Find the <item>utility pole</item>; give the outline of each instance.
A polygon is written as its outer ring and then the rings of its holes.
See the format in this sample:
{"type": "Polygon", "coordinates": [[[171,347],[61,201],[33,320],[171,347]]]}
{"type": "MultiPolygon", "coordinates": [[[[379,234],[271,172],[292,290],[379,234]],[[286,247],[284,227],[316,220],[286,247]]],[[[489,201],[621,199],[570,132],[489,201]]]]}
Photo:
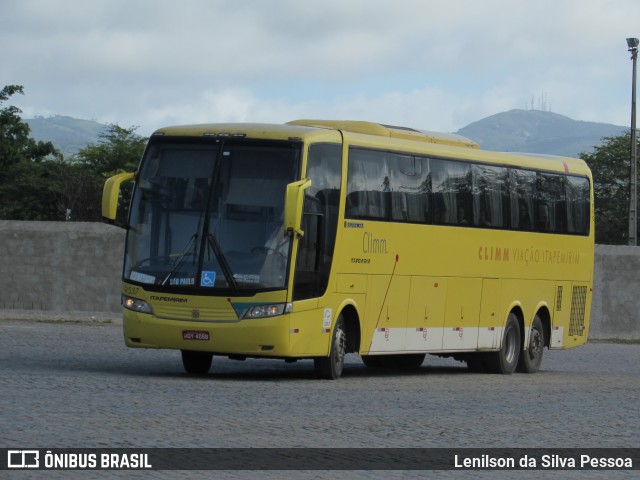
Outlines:
{"type": "Polygon", "coordinates": [[[631,123],[631,144],[630,179],[629,222],[629,246],[637,246],[637,151],[636,128],[636,72],[639,40],[636,38],[626,38],[627,44],[632,55],[631,57],[633,66],[632,83],[632,100],[631,123]]]}

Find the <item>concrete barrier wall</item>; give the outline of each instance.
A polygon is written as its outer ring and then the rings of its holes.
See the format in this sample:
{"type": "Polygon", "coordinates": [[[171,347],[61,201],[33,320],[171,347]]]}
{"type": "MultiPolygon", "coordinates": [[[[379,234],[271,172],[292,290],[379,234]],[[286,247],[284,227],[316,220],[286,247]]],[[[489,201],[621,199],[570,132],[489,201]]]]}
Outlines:
{"type": "MultiPolygon", "coordinates": [[[[83,320],[120,320],[120,282],[125,234],[123,229],[99,223],[0,221],[0,318],[31,318],[83,320]]],[[[596,252],[590,338],[640,339],[640,247],[598,246],[596,252]]]]}
{"type": "Polygon", "coordinates": [[[594,286],[590,333],[590,338],[603,339],[614,338],[640,340],[640,247],[596,245],[596,250],[594,270],[594,286]]]}
{"type": "Polygon", "coordinates": [[[99,223],[0,221],[0,310],[4,318],[33,318],[98,319],[116,319],[120,317],[120,289],[125,233],[123,229],[99,223]]]}

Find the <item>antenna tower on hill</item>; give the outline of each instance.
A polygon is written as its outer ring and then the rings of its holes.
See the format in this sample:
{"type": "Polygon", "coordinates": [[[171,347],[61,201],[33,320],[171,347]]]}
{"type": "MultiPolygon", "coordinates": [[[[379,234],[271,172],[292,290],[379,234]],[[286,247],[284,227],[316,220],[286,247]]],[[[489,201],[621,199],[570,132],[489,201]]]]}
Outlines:
{"type": "Polygon", "coordinates": [[[548,102],[548,97],[546,92],[542,92],[542,93],[536,100],[532,94],[530,105],[527,105],[527,110],[534,111],[541,111],[550,112],[550,105],[548,102]]]}

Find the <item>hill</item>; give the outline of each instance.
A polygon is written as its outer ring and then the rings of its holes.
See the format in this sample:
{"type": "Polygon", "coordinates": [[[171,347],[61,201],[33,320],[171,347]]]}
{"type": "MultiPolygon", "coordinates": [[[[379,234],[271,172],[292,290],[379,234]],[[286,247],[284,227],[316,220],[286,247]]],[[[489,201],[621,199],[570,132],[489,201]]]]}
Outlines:
{"type": "Polygon", "coordinates": [[[109,126],[90,120],[83,120],[65,116],[55,116],[47,118],[39,117],[24,120],[29,126],[31,130],[31,137],[38,141],[49,141],[53,143],[55,147],[61,151],[66,159],[91,143],[98,143],[100,134],[106,131],[109,126]]]}
{"type": "MultiPolygon", "coordinates": [[[[454,133],[473,139],[484,149],[502,151],[513,151],[577,157],[579,153],[592,151],[593,147],[602,143],[602,138],[606,136],[619,136],[629,128],[609,124],[574,120],[568,117],[551,112],[534,110],[516,110],[496,114],[470,124],[454,133]]],[[[39,117],[24,120],[31,127],[31,136],[36,140],[51,141],[67,158],[91,143],[99,143],[100,134],[106,131],[108,126],[94,121],[78,119],[66,116],[55,116],[47,118],[39,117]]]]}
{"type": "Polygon", "coordinates": [[[622,134],[629,128],[603,123],[577,121],[565,116],[550,112],[534,110],[516,110],[496,114],[470,124],[455,133],[471,139],[480,144],[481,148],[491,150],[525,152],[576,157],[579,153],[592,151],[593,147],[602,143],[601,139],[606,136],[617,136],[622,134]]]}

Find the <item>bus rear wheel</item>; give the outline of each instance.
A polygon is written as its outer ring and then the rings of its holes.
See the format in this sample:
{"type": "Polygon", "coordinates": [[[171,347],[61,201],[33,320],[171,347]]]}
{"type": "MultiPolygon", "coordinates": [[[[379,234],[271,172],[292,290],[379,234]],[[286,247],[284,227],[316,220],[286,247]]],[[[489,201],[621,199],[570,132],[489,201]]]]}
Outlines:
{"type": "Polygon", "coordinates": [[[507,320],[503,336],[501,349],[497,352],[486,354],[485,360],[484,364],[488,372],[502,374],[512,374],[518,365],[521,347],[521,337],[520,328],[517,316],[513,313],[510,313],[507,320]]]}
{"type": "Polygon", "coordinates": [[[347,340],[345,326],[343,317],[340,315],[336,322],[333,333],[329,356],[327,357],[319,357],[314,359],[314,368],[319,378],[333,380],[338,379],[341,375],[343,370],[347,344],[347,340]]]}
{"type": "Polygon", "coordinates": [[[182,356],[183,366],[186,372],[190,374],[194,374],[203,375],[208,373],[212,363],[213,354],[206,352],[182,350],[181,352],[182,356]]]}
{"type": "Polygon", "coordinates": [[[542,360],[545,343],[544,332],[541,319],[537,314],[532,324],[529,341],[527,349],[522,351],[520,355],[520,359],[518,365],[518,371],[525,373],[534,373],[539,370],[542,360]]]}

